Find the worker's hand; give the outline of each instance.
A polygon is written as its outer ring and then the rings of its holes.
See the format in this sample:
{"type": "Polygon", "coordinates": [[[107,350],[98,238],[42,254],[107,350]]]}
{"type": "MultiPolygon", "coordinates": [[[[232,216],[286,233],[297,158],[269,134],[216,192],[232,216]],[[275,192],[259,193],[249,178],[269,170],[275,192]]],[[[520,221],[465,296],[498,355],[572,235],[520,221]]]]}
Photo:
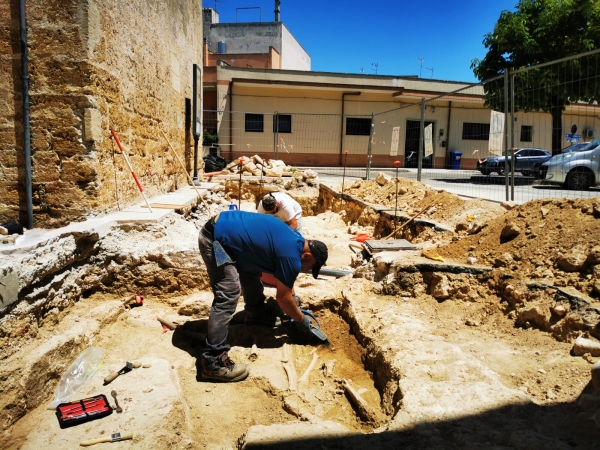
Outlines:
{"type": "Polygon", "coordinates": [[[290,317],[296,321],[301,321],[303,318],[303,314],[297,305],[295,300],[292,295],[292,289],[284,285],[281,281],[277,280],[277,285],[276,300],[284,314],[290,317]]]}
{"type": "Polygon", "coordinates": [[[304,315],[303,319],[300,321],[295,321],[296,327],[305,337],[314,338],[322,342],[327,342],[327,335],[321,331],[318,323],[314,317],[310,312],[305,310],[301,310],[304,315]],[[310,318],[314,319],[317,324],[317,327],[314,326],[310,318]]]}

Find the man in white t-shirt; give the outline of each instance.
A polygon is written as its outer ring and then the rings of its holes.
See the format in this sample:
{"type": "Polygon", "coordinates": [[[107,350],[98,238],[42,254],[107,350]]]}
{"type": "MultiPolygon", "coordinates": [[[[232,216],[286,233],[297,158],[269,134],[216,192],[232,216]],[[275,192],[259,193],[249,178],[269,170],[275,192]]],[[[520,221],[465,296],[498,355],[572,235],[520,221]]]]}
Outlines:
{"type": "Polygon", "coordinates": [[[257,209],[258,213],[273,215],[286,223],[300,234],[302,234],[302,209],[299,203],[288,195],[282,192],[276,192],[265,195],[259,203],[257,209]]]}

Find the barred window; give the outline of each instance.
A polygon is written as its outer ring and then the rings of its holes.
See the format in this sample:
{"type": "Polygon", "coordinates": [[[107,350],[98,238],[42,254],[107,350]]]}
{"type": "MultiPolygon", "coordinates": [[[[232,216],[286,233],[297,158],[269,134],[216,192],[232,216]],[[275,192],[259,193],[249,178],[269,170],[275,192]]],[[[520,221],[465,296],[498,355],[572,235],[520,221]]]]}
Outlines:
{"type": "Polygon", "coordinates": [[[355,118],[347,117],[346,120],[346,135],[350,135],[369,136],[371,127],[371,118],[355,118]]]}
{"type": "Polygon", "coordinates": [[[259,114],[245,113],[245,132],[264,132],[264,114],[259,114]]]}
{"type": "Polygon", "coordinates": [[[463,125],[462,140],[489,140],[490,124],[488,123],[472,123],[464,122],[463,125]]]}
{"type": "Polygon", "coordinates": [[[292,133],[292,115],[277,114],[274,118],[273,125],[273,132],[286,133],[292,133]]]}
{"type": "Polygon", "coordinates": [[[523,142],[532,142],[532,126],[522,125],[521,128],[521,132],[520,141],[523,142]]]}

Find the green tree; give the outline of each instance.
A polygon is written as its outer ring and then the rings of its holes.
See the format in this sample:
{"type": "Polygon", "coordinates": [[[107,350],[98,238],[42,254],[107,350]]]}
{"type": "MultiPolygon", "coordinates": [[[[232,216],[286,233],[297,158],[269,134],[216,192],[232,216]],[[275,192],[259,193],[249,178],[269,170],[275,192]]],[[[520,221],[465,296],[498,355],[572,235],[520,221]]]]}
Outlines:
{"type": "MultiPolygon", "coordinates": [[[[473,59],[471,66],[476,77],[482,81],[503,74],[506,68],[520,69],[534,66],[600,48],[600,0],[519,0],[514,12],[502,11],[493,31],[484,36],[483,44],[488,51],[483,60],[473,59]]],[[[552,152],[559,153],[562,146],[562,113],[567,105],[576,102],[595,102],[600,96],[600,54],[587,56],[515,74],[515,110],[549,112],[552,116],[552,152]]],[[[487,106],[500,111],[504,111],[504,100],[503,83],[494,82],[484,85],[487,106]]]]}

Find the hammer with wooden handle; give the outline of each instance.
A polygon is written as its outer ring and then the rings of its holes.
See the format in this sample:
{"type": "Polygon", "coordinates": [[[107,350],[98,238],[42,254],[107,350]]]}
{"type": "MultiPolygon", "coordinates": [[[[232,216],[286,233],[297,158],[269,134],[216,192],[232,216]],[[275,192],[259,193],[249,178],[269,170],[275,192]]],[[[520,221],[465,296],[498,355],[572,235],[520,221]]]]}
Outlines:
{"type": "Polygon", "coordinates": [[[98,443],[115,442],[124,440],[133,439],[133,432],[125,432],[123,433],[114,433],[109,436],[104,437],[80,442],[80,446],[90,446],[98,443]]]}

